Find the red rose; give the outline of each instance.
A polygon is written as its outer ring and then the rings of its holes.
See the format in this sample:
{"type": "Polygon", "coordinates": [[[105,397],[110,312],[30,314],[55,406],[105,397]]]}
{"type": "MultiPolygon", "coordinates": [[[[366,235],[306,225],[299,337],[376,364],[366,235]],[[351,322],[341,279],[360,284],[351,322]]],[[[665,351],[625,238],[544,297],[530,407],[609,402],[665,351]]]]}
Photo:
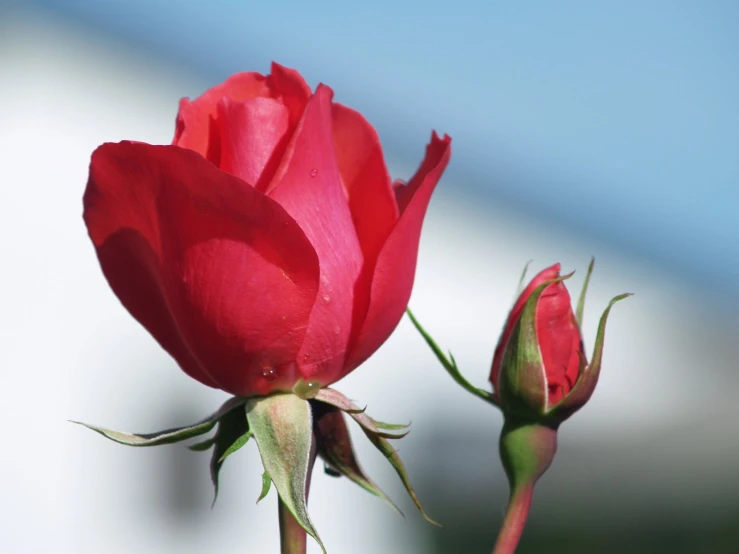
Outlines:
{"type": "MultiPolygon", "coordinates": [[[[569,292],[562,281],[556,281],[546,286],[536,302],[535,317],[536,343],[531,347],[538,348],[542,367],[538,370],[544,373],[546,388],[545,407],[553,406],[566,396],[576,383],[580,372],[581,357],[585,359],[582,341],[578,324],[572,308],[569,292]]],[[[561,264],[555,264],[539,273],[529,284],[519,296],[510,312],[500,339],[496,347],[490,377],[495,393],[500,397],[499,384],[501,369],[508,343],[518,324],[527,301],[538,287],[544,283],[559,278],[561,264]]]]}
{"type": "Polygon", "coordinates": [[[450,158],[450,139],[433,134],[422,165],[407,185],[390,182],[377,133],[357,111],[332,102],[332,90],[321,84],[313,94],[299,73],[273,63],[272,74],[238,73],[193,101],[181,100],[173,145],[162,146],[131,142],[101,145],[93,154],[84,202],[84,218],[106,279],[123,304],[190,376],[206,384],[240,396],[265,395],[276,390],[290,390],[301,379],[326,387],[356,368],[386,340],[403,315],[413,283],[421,225],[431,194],[450,158]]]}

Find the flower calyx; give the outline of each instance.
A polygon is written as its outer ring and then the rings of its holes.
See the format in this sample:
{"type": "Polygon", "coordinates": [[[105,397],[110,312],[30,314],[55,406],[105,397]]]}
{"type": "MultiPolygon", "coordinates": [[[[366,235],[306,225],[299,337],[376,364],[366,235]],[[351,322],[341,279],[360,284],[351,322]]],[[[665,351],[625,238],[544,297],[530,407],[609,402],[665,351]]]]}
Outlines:
{"type": "Polygon", "coordinates": [[[189,446],[192,451],[211,451],[210,471],[217,498],[219,483],[219,472],[226,459],[254,438],[263,463],[262,490],[257,502],[266,496],[273,483],[280,498],[298,523],[326,551],[308,514],[307,505],[307,491],[313,466],[317,456],[325,463],[326,474],[338,477],[344,476],[372,494],[384,500],[398,513],[403,514],[383,491],[368,477],[358,462],[349,433],[346,417],[352,418],[377,449],[381,451],[395,469],[411,498],[425,519],[438,526],[426,513],[410,483],[404,464],[389,441],[402,438],[408,434],[408,425],[385,423],[372,418],[361,408],[337,390],[328,388],[299,387],[296,393],[277,393],[268,396],[246,398],[234,397],[225,402],[215,413],[192,425],[146,434],[125,433],[83,423],[76,422],[118,443],[138,447],[177,443],[214,431],[213,436],[189,446]],[[310,390],[308,395],[296,394],[310,390]]]}

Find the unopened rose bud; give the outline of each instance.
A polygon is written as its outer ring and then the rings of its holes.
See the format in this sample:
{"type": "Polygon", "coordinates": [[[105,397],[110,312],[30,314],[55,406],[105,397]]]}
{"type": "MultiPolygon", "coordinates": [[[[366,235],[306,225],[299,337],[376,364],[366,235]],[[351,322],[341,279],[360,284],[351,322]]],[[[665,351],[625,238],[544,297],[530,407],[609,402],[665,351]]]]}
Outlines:
{"type": "Polygon", "coordinates": [[[540,272],[520,294],[509,315],[495,351],[490,377],[496,399],[507,418],[538,422],[555,427],[577,410],[590,398],[597,383],[600,370],[606,320],[612,304],[629,295],[620,295],[613,299],[602,316],[597,335],[592,361],[588,366],[580,329],[581,314],[585,292],[592,268],[591,262],[576,315],[572,306],[570,296],[564,282],[571,275],[560,276],[560,264],[556,264],[540,272]]]}
{"type": "Polygon", "coordinates": [[[409,316],[436,356],[455,381],[468,391],[501,408],[505,420],[500,439],[500,456],[510,484],[510,497],[507,512],[492,554],[513,554],[525,526],[536,483],[552,463],[557,447],[557,430],[560,424],[588,401],[596,386],[600,370],[606,321],[613,304],[630,295],[625,293],[612,299],[600,319],[591,362],[587,362],[581,334],[582,314],[585,294],[593,266],[591,261],[577,308],[573,311],[569,293],[564,283],[571,275],[560,276],[560,263],[541,271],[519,295],[507,319],[495,350],[490,376],[493,389],[492,393],[476,387],[464,378],[451,354],[447,356],[409,311],[409,316]]]}

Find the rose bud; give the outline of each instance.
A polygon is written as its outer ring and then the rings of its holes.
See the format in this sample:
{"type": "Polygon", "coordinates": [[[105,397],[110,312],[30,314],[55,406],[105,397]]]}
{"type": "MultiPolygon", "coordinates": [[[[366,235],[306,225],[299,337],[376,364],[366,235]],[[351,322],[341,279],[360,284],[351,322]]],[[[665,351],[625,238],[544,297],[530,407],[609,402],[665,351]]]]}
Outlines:
{"type": "Polygon", "coordinates": [[[408,483],[401,463],[385,439],[400,437],[387,431],[402,427],[376,422],[336,391],[325,388],[357,368],[389,337],[404,313],[413,283],[422,222],[433,191],[450,158],[450,137],[432,134],[423,162],[407,184],[390,180],[376,130],[357,111],[332,101],[332,89],[320,84],[314,93],[297,72],[274,63],[271,75],[239,73],[194,100],[181,100],[172,145],[153,145],[128,141],[104,144],[93,153],[84,201],[84,219],[106,279],[125,307],[193,379],[237,396],[210,417],[195,425],[156,434],[135,435],[94,428],[106,436],[123,443],[143,446],[178,441],[216,429],[216,436],[193,448],[203,450],[213,447],[213,482],[224,459],[254,436],[265,464],[265,484],[275,481],[280,497],[301,526],[316,538],[304,505],[316,450],[333,471],[347,476],[373,493],[383,496],[356,464],[342,414],[352,416],[408,483]]]}
{"type": "Polygon", "coordinates": [[[506,415],[540,422],[555,426],[579,409],[591,396],[597,383],[600,370],[606,320],[612,305],[628,295],[618,296],[612,300],[602,316],[597,335],[592,362],[588,367],[580,329],[585,294],[593,265],[591,261],[576,315],[572,308],[570,295],[563,281],[571,276],[560,277],[560,264],[556,264],[540,272],[520,294],[509,315],[494,353],[490,377],[496,399],[506,415]]]}
{"type": "Polygon", "coordinates": [[[514,553],[526,521],[536,482],[550,465],[555,455],[559,425],[588,401],[594,391],[600,371],[606,322],[612,305],[630,294],[623,294],[612,299],[600,319],[591,364],[587,363],[580,330],[585,295],[593,267],[591,260],[576,311],[573,311],[569,294],[564,283],[571,275],[560,276],[560,263],[541,271],[519,295],[510,312],[495,350],[490,376],[493,392],[477,388],[463,377],[451,355],[447,357],[409,311],[410,317],[445,368],[459,384],[472,393],[499,407],[504,415],[504,424],[500,438],[500,455],[510,483],[511,493],[508,510],[495,547],[494,554],[514,553]]]}

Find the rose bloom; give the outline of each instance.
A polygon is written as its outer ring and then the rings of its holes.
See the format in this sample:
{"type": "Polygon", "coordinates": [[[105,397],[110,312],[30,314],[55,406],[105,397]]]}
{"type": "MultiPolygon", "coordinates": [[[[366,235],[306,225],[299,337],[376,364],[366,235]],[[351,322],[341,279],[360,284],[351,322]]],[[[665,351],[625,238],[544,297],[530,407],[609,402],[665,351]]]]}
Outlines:
{"type": "MultiPolygon", "coordinates": [[[[572,308],[570,295],[563,281],[550,284],[544,289],[536,304],[535,321],[537,345],[541,358],[546,384],[545,407],[554,406],[567,395],[577,382],[580,372],[581,356],[584,361],[585,357],[579,326],[572,308]]],[[[525,304],[536,288],[548,281],[560,278],[561,264],[555,264],[537,274],[518,297],[509,315],[494,354],[490,377],[496,395],[500,396],[499,388],[499,379],[502,365],[508,343],[522,314],[525,304]]]]}
{"type": "Polygon", "coordinates": [[[105,277],[123,304],[190,376],[203,383],[240,396],[265,395],[278,390],[290,390],[300,379],[325,388],[357,367],[387,339],[403,315],[412,289],[422,222],[430,197],[450,158],[450,137],[433,134],[418,172],[406,183],[391,182],[376,131],[359,112],[332,101],[332,89],[320,84],[314,93],[297,72],[273,63],[272,74],[238,73],[193,101],[181,100],[173,145],[152,145],[128,141],[103,144],[93,153],[84,201],[84,218],[105,277]]]}

